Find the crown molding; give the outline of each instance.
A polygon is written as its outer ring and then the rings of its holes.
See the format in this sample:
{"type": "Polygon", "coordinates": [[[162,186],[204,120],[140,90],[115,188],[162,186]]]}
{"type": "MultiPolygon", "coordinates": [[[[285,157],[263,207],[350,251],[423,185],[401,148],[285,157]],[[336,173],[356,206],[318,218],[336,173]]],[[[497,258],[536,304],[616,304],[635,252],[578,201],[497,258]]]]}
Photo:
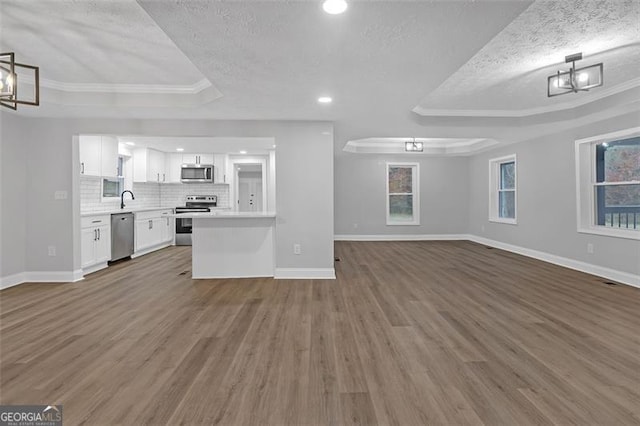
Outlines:
{"type": "Polygon", "coordinates": [[[424,156],[446,156],[469,155],[478,151],[499,144],[496,140],[488,138],[401,138],[395,137],[393,138],[369,138],[354,140],[349,140],[344,146],[343,151],[347,152],[363,154],[398,154],[424,156]],[[414,141],[423,143],[423,152],[409,152],[405,151],[405,141],[414,141]]]}
{"type": "Polygon", "coordinates": [[[181,94],[185,95],[196,94],[212,86],[211,82],[205,78],[191,85],[161,85],[139,84],[113,84],[91,83],[69,83],[46,79],[40,79],[40,87],[47,88],[64,92],[81,93],[118,93],[141,94],[181,94]]]}
{"type": "Polygon", "coordinates": [[[485,109],[430,109],[424,108],[418,105],[412,111],[422,116],[440,116],[463,117],[487,117],[510,118],[518,118],[572,109],[578,107],[588,104],[607,97],[633,89],[640,86],[640,76],[621,84],[595,92],[591,92],[589,97],[575,99],[575,100],[547,106],[517,110],[485,109]]]}

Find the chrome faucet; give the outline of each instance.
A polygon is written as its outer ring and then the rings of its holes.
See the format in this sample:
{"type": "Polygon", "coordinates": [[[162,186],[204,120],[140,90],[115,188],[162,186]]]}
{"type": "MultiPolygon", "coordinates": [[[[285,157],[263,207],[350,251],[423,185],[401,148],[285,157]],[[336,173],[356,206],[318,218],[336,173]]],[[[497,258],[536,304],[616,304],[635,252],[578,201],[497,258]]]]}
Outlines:
{"type": "Polygon", "coordinates": [[[124,209],[125,206],[124,201],[124,194],[128,192],[129,193],[131,194],[132,198],[132,200],[135,200],[135,197],[132,191],[128,190],[124,190],[121,194],[121,209],[124,209]]]}

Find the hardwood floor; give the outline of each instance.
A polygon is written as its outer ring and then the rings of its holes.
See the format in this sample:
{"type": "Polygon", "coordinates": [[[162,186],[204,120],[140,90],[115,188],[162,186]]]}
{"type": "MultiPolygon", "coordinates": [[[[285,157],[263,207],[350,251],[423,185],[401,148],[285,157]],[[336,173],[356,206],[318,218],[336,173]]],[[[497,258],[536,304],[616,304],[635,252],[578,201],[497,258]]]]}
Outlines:
{"type": "Polygon", "coordinates": [[[640,291],[623,285],[608,286],[599,278],[469,242],[338,242],[336,248],[338,280],[190,280],[190,248],[174,247],[110,267],[74,284],[26,284],[0,292],[0,403],[5,404],[63,404],[65,424],[251,424],[512,425],[543,424],[609,425],[640,424],[640,291]]]}

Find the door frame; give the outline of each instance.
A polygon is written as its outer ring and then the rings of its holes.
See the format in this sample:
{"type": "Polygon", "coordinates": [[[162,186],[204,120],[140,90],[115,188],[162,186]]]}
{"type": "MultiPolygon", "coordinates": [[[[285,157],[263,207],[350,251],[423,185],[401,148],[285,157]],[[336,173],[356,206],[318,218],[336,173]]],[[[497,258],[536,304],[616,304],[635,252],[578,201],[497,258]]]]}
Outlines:
{"type": "Polygon", "coordinates": [[[250,158],[237,158],[231,159],[231,165],[233,172],[233,183],[232,187],[233,189],[230,200],[233,204],[233,211],[238,211],[239,205],[238,201],[239,189],[239,185],[238,166],[247,165],[261,165],[262,193],[262,212],[265,212],[267,207],[267,169],[266,171],[267,163],[266,158],[250,158]]]}

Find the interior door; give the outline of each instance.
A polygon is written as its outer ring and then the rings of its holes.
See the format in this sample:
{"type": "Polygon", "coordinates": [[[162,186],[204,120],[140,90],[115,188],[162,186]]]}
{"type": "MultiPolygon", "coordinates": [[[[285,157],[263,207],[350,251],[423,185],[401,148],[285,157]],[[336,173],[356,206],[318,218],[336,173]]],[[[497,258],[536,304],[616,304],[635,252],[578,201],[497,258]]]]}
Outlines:
{"type": "Polygon", "coordinates": [[[239,172],[238,175],[239,182],[238,183],[238,210],[244,212],[253,212],[262,211],[262,179],[261,172],[239,172]]]}

